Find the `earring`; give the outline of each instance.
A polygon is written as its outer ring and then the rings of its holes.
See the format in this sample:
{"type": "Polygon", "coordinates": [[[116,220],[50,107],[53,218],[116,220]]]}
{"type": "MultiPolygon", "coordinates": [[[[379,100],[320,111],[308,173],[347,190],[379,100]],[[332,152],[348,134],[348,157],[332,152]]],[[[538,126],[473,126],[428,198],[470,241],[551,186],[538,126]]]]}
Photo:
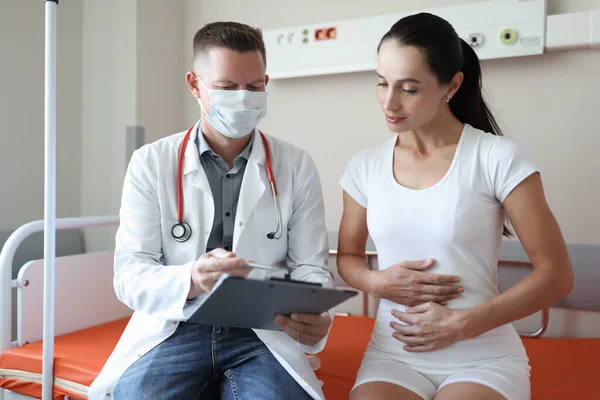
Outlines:
{"type": "Polygon", "coordinates": [[[448,104],[449,100],[450,102],[451,96],[449,93],[446,97],[446,101],[448,104]]]}

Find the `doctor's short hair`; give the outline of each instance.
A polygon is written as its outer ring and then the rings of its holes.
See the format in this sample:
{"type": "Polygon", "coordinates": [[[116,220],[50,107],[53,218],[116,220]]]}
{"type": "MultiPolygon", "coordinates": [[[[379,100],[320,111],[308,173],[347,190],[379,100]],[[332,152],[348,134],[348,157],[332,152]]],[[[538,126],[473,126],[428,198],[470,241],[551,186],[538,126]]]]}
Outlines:
{"type": "Polygon", "coordinates": [[[193,41],[193,55],[195,61],[203,54],[215,47],[221,47],[243,53],[254,51],[260,51],[266,67],[266,50],[261,30],[242,23],[234,22],[214,22],[206,25],[196,32],[193,41]]]}

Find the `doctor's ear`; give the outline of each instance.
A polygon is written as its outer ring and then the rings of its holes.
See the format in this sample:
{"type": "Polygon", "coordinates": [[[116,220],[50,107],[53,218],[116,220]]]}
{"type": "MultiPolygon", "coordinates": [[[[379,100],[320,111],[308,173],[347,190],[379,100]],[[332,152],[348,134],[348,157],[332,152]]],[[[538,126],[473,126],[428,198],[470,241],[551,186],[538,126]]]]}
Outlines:
{"type": "Polygon", "coordinates": [[[186,81],[189,89],[192,94],[195,98],[200,98],[200,92],[198,79],[194,72],[192,71],[188,71],[186,75],[186,81]]]}
{"type": "Polygon", "coordinates": [[[265,86],[268,84],[269,80],[269,75],[267,75],[269,74],[265,75],[265,86]]]}

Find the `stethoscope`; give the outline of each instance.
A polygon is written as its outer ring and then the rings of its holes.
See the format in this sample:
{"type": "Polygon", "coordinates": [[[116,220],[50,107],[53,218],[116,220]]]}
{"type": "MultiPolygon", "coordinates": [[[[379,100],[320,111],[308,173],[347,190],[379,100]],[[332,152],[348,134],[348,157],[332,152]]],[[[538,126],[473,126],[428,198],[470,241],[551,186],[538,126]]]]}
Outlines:
{"type": "MultiPolygon", "coordinates": [[[[178,222],[172,227],[172,236],[178,242],[185,242],[192,236],[192,230],[189,224],[183,220],[183,195],[182,182],[183,160],[188,141],[194,127],[191,127],[187,132],[181,143],[178,156],[177,183],[177,218],[178,222]]],[[[275,212],[277,221],[277,230],[270,232],[266,235],[268,239],[280,239],[282,232],[282,222],[280,210],[278,202],[278,193],[272,168],[270,146],[264,134],[259,132],[264,146],[266,158],[265,165],[274,201],[275,212]]]]}

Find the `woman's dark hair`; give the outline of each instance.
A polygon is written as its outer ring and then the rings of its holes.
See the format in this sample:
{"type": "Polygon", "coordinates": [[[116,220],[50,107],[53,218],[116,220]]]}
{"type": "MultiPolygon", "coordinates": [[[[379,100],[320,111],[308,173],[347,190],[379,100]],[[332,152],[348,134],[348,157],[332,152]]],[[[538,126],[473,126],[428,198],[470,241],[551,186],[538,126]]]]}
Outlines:
{"type": "MultiPolygon", "coordinates": [[[[389,40],[394,40],[403,46],[413,46],[421,50],[430,68],[437,77],[441,84],[448,84],[459,71],[464,75],[463,81],[459,89],[449,103],[450,108],[457,119],[476,128],[492,134],[502,136],[502,132],[483,97],[481,68],[479,59],[472,47],[458,36],[451,24],[442,18],[428,13],[418,13],[401,19],[393,25],[379,42],[378,53],[383,43],[389,40]]],[[[512,236],[510,230],[504,225],[504,236],[512,236]]]]}

